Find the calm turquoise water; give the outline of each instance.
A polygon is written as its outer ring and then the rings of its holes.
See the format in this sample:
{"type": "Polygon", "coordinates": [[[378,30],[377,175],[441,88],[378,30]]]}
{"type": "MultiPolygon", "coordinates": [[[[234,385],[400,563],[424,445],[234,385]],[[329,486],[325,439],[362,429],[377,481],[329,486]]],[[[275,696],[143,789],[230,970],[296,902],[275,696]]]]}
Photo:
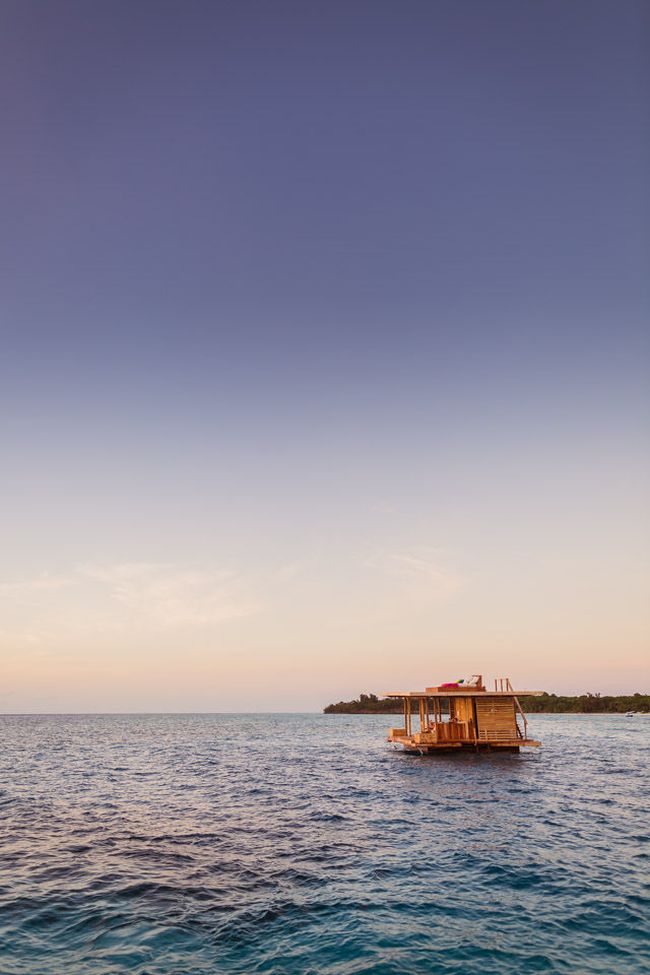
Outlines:
{"type": "Polygon", "coordinates": [[[210,716],[0,717],[0,971],[1,975],[118,975],[208,975],[255,972],[401,975],[415,973],[490,975],[556,972],[574,975],[650,972],[649,717],[532,716],[531,733],[544,741],[543,749],[517,755],[412,757],[393,751],[383,740],[390,717],[300,715],[210,716]]]}

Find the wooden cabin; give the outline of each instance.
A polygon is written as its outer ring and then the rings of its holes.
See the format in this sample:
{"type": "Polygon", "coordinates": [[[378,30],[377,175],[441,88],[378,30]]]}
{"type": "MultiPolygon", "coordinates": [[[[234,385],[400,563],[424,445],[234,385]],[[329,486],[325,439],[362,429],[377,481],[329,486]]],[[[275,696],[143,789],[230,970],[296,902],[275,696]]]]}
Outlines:
{"type": "Polygon", "coordinates": [[[540,742],[528,737],[527,721],[517,696],[539,696],[541,691],[514,691],[508,678],[494,679],[494,690],[485,688],[481,675],[474,675],[468,680],[447,683],[420,691],[386,693],[381,696],[401,699],[403,703],[403,725],[390,729],[388,741],[402,746],[404,750],[421,754],[458,749],[516,751],[523,746],[540,747],[540,742]]]}

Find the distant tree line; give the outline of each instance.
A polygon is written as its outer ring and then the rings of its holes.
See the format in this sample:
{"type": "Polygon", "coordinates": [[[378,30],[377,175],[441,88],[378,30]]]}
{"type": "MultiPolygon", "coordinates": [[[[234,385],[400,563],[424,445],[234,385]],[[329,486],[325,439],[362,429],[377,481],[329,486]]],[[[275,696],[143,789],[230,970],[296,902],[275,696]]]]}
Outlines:
{"type": "Polygon", "coordinates": [[[538,697],[523,697],[519,699],[523,710],[530,713],[624,713],[629,711],[646,713],[650,712],[650,695],[637,693],[630,695],[603,696],[599,693],[589,693],[577,696],[559,696],[555,694],[545,693],[538,697]]]}
{"type": "Polygon", "coordinates": [[[401,700],[393,698],[380,699],[374,694],[365,694],[361,693],[359,698],[348,702],[340,702],[336,704],[331,704],[324,708],[324,713],[349,713],[353,714],[364,713],[384,713],[389,714],[402,713],[403,709],[403,704],[401,700]]]}
{"type": "MultiPolygon", "coordinates": [[[[545,693],[539,697],[519,697],[523,711],[530,713],[624,713],[628,711],[650,713],[650,695],[637,693],[632,695],[602,696],[598,693],[589,693],[577,696],[562,696],[545,693]]],[[[324,713],[360,714],[389,714],[402,713],[403,705],[401,700],[393,698],[380,699],[374,694],[360,694],[359,698],[351,701],[331,704],[324,708],[324,713]]],[[[417,709],[417,701],[411,701],[411,708],[414,713],[417,709]]]]}

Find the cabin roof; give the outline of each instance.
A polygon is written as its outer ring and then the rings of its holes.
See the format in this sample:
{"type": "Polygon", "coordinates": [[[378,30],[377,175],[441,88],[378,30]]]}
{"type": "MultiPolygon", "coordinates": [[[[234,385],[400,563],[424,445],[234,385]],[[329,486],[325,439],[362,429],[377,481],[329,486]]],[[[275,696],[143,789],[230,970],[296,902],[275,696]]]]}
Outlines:
{"type": "Polygon", "coordinates": [[[457,698],[461,697],[468,698],[506,698],[536,696],[543,696],[543,691],[526,690],[498,691],[477,690],[476,688],[469,688],[465,690],[450,689],[431,691],[426,690],[414,691],[382,692],[381,697],[416,698],[457,698]]]}

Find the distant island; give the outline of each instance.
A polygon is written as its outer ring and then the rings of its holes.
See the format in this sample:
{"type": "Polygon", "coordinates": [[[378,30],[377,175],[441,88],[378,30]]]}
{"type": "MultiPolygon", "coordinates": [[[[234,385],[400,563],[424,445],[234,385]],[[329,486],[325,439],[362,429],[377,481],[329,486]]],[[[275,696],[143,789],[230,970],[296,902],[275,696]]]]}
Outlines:
{"type": "MultiPolygon", "coordinates": [[[[637,693],[630,695],[602,696],[598,693],[589,693],[577,696],[561,696],[544,692],[541,696],[533,698],[523,696],[519,698],[523,710],[529,713],[618,713],[634,712],[650,713],[650,695],[637,693]]],[[[349,714],[402,714],[402,704],[398,699],[390,698],[381,699],[372,694],[360,694],[358,699],[329,705],[323,709],[324,713],[349,714]]],[[[413,702],[413,710],[416,710],[416,702],[413,702]]]]}

